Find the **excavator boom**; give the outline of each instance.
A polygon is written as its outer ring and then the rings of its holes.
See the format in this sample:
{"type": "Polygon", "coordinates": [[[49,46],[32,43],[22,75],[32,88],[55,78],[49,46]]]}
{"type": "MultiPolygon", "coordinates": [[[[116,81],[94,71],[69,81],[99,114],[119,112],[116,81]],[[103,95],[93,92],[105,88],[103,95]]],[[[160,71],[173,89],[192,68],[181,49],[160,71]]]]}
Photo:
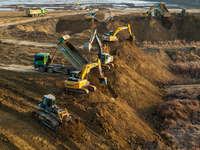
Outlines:
{"type": "Polygon", "coordinates": [[[112,56],[108,53],[103,53],[103,47],[101,41],[98,36],[97,34],[97,30],[95,28],[93,32],[93,33],[90,38],[90,42],[88,43],[84,43],[84,49],[90,52],[91,47],[92,49],[92,44],[95,38],[96,40],[97,41],[99,50],[98,57],[101,61],[102,66],[107,67],[109,70],[111,65],[111,67],[115,65],[111,63],[114,61],[113,60],[113,56],[112,56]]]}
{"type": "MultiPolygon", "coordinates": [[[[71,77],[68,78],[64,83],[66,90],[71,91],[84,93],[88,93],[90,91],[87,89],[94,90],[92,91],[96,90],[96,87],[92,85],[90,85],[90,82],[86,79],[85,79],[87,74],[91,71],[89,70],[97,66],[101,66],[101,62],[98,58],[98,62],[96,63],[88,63],[86,59],[82,56],[82,54],[78,52],[78,51],[69,41],[69,36],[67,35],[60,38],[59,37],[59,41],[60,41],[58,45],[61,46],[61,50],[65,55],[67,59],[73,66],[73,67],[77,69],[76,71],[71,72],[71,77]]],[[[108,80],[104,77],[101,69],[99,69],[102,82],[102,83],[106,84],[107,83],[106,80],[108,80]]],[[[91,38],[91,41],[95,39],[91,38]]]]}
{"type": "Polygon", "coordinates": [[[110,34],[113,32],[110,32],[104,35],[104,40],[107,41],[117,41],[118,39],[116,36],[118,33],[119,32],[123,30],[129,29],[128,30],[130,34],[129,40],[133,41],[134,39],[135,41],[135,36],[133,36],[133,33],[132,35],[130,24],[127,24],[121,27],[118,27],[116,31],[115,30],[114,34],[110,34]]]}

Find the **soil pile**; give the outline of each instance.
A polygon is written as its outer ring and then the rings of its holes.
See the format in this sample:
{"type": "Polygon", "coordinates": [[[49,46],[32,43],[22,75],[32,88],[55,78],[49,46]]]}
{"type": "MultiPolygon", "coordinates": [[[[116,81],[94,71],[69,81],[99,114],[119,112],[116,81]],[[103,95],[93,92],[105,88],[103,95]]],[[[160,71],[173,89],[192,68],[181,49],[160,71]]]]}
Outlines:
{"type": "Polygon", "coordinates": [[[111,21],[116,22],[118,23],[116,24],[123,25],[130,22],[132,30],[132,31],[138,41],[153,41],[151,42],[160,41],[173,40],[180,39],[178,40],[196,41],[200,41],[199,37],[200,30],[199,25],[200,27],[200,20],[198,16],[194,16],[192,15],[184,17],[182,17],[172,16],[171,20],[173,23],[171,28],[169,29],[165,27],[165,23],[158,19],[145,18],[139,17],[135,17],[132,15],[129,16],[125,15],[127,16],[122,16],[116,17],[111,21]]]}
{"type": "Polygon", "coordinates": [[[46,148],[60,148],[64,146],[71,148],[81,148],[85,147],[91,149],[95,148],[104,149],[114,148],[119,149],[123,148],[130,149],[139,147],[143,148],[162,147],[163,140],[156,131],[160,123],[159,117],[155,116],[156,106],[162,102],[161,94],[158,87],[156,87],[153,83],[158,81],[160,82],[165,80],[157,77],[162,70],[166,72],[166,75],[160,75],[167,80],[174,77],[161,66],[157,65],[157,61],[152,61],[151,57],[143,53],[131,43],[126,42],[124,43],[117,43],[111,53],[116,53],[115,60],[115,68],[106,71],[106,75],[108,78],[108,86],[103,86],[98,83],[96,71],[91,71],[91,78],[95,78],[90,82],[95,85],[96,85],[98,90],[87,95],[83,95],[68,93],[65,92],[63,84],[65,77],[61,75],[55,75],[35,73],[18,73],[7,71],[1,71],[1,106],[2,110],[1,113],[5,115],[6,110],[8,116],[13,116],[12,120],[15,122],[16,126],[20,126],[17,130],[13,128],[11,122],[7,120],[3,120],[2,122],[8,122],[1,130],[12,142],[16,146],[21,148],[20,144],[14,141],[18,137],[19,140],[30,148],[40,148],[42,144],[46,148]],[[86,128],[86,132],[82,142],[77,143],[75,139],[69,138],[69,142],[65,141],[61,136],[59,140],[62,144],[58,145],[49,143],[57,143],[54,137],[57,137],[53,134],[50,136],[45,133],[47,129],[30,117],[31,112],[36,109],[37,104],[41,101],[41,96],[48,93],[55,94],[58,100],[58,105],[62,108],[67,108],[75,117],[79,116],[86,128]],[[149,66],[149,70],[153,70],[158,75],[152,76],[148,76],[147,74],[148,66],[149,66]],[[22,123],[14,118],[17,116],[23,119],[22,123]],[[26,132],[20,129],[26,127],[26,132]],[[33,139],[38,136],[38,140],[33,139]],[[45,144],[42,139],[46,139],[45,144]],[[155,142],[156,139],[161,142],[155,142]],[[16,115],[12,115],[14,111],[16,115]],[[20,134],[16,132],[20,130],[20,134]]]}

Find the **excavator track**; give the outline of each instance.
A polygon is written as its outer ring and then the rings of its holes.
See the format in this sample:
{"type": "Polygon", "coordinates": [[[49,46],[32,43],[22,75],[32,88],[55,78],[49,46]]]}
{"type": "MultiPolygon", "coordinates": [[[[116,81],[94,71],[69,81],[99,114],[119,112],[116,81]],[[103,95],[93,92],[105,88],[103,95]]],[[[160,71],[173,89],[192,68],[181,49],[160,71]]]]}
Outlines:
{"type": "Polygon", "coordinates": [[[96,89],[96,86],[92,85],[89,85],[84,88],[86,88],[90,91],[96,91],[97,87],[96,89]]]}
{"type": "Polygon", "coordinates": [[[84,94],[88,94],[89,92],[89,90],[85,88],[77,89],[70,89],[66,88],[66,90],[70,92],[74,92],[84,94]]]}
{"type": "Polygon", "coordinates": [[[46,111],[39,110],[35,110],[32,114],[32,116],[38,120],[40,122],[52,130],[55,131],[55,128],[59,125],[60,125],[59,121],[51,115],[45,112],[46,111]]]}

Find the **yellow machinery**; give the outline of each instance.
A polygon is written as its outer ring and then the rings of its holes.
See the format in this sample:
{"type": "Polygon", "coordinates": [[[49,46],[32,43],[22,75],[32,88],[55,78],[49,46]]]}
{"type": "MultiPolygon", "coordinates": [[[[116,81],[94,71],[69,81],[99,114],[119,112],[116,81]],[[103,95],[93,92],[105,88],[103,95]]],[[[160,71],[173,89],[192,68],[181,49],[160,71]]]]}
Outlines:
{"type": "Polygon", "coordinates": [[[108,31],[108,33],[104,34],[103,39],[103,41],[118,41],[118,39],[116,35],[117,35],[119,31],[125,30],[128,29],[130,34],[129,40],[132,41],[136,40],[135,39],[135,36],[132,34],[130,24],[127,24],[121,27],[118,27],[116,31],[114,32],[112,31],[108,31]]]}
{"type": "Polygon", "coordinates": [[[74,7],[77,6],[79,7],[79,10],[83,10],[83,8],[76,2],[74,5],[74,7]]]}
{"type": "Polygon", "coordinates": [[[89,93],[89,91],[95,91],[96,89],[96,87],[92,85],[89,84],[91,83],[87,80],[87,76],[90,71],[90,69],[95,68],[97,66],[98,66],[100,74],[100,81],[101,83],[106,85],[107,83],[107,78],[105,77],[104,76],[102,72],[101,63],[100,59],[97,59],[98,61],[94,63],[90,63],[86,65],[82,71],[73,71],[71,72],[71,76],[66,80],[65,80],[64,84],[66,88],[66,90],[74,92],[86,93],[85,94],[89,93]]]}
{"type": "Polygon", "coordinates": [[[84,50],[88,51],[89,53],[90,51],[91,50],[93,41],[96,39],[96,42],[97,40],[99,50],[98,57],[101,61],[101,63],[103,67],[107,67],[109,70],[111,66],[112,67],[115,65],[111,62],[113,62],[113,56],[112,56],[108,53],[103,53],[103,47],[101,42],[97,34],[97,29],[94,29],[93,33],[90,38],[89,43],[84,43],[83,48],[84,46],[84,50]]]}
{"type": "Polygon", "coordinates": [[[166,17],[170,17],[170,14],[164,3],[160,2],[156,4],[155,4],[149,8],[149,9],[146,13],[142,13],[143,18],[144,17],[148,16],[151,17],[152,15],[152,9],[154,9],[154,13],[155,17],[162,18],[166,17]]]}
{"type": "Polygon", "coordinates": [[[55,103],[56,99],[54,95],[50,94],[46,95],[44,95],[42,99],[42,102],[38,105],[39,109],[35,110],[32,115],[37,119],[43,124],[49,128],[53,130],[55,130],[55,128],[64,122],[69,121],[71,119],[71,115],[68,113],[67,109],[64,110],[57,107],[55,103]]]}
{"type": "Polygon", "coordinates": [[[86,20],[91,20],[92,19],[97,20],[97,18],[96,18],[98,13],[102,13],[102,11],[98,11],[94,12],[90,14],[86,14],[85,17],[86,20]]]}

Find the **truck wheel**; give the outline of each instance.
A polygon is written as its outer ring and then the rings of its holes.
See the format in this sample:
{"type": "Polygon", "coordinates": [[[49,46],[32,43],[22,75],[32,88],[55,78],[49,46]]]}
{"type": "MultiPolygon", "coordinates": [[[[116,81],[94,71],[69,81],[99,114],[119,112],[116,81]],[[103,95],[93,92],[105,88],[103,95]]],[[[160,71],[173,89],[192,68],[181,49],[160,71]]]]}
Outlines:
{"type": "Polygon", "coordinates": [[[40,66],[39,68],[39,72],[44,72],[44,70],[45,70],[43,66],[40,66]]]}
{"type": "Polygon", "coordinates": [[[62,72],[63,75],[68,75],[68,69],[63,69],[62,72]]]}
{"type": "Polygon", "coordinates": [[[53,73],[54,71],[52,67],[51,67],[47,69],[48,74],[49,73],[53,73]]]}

